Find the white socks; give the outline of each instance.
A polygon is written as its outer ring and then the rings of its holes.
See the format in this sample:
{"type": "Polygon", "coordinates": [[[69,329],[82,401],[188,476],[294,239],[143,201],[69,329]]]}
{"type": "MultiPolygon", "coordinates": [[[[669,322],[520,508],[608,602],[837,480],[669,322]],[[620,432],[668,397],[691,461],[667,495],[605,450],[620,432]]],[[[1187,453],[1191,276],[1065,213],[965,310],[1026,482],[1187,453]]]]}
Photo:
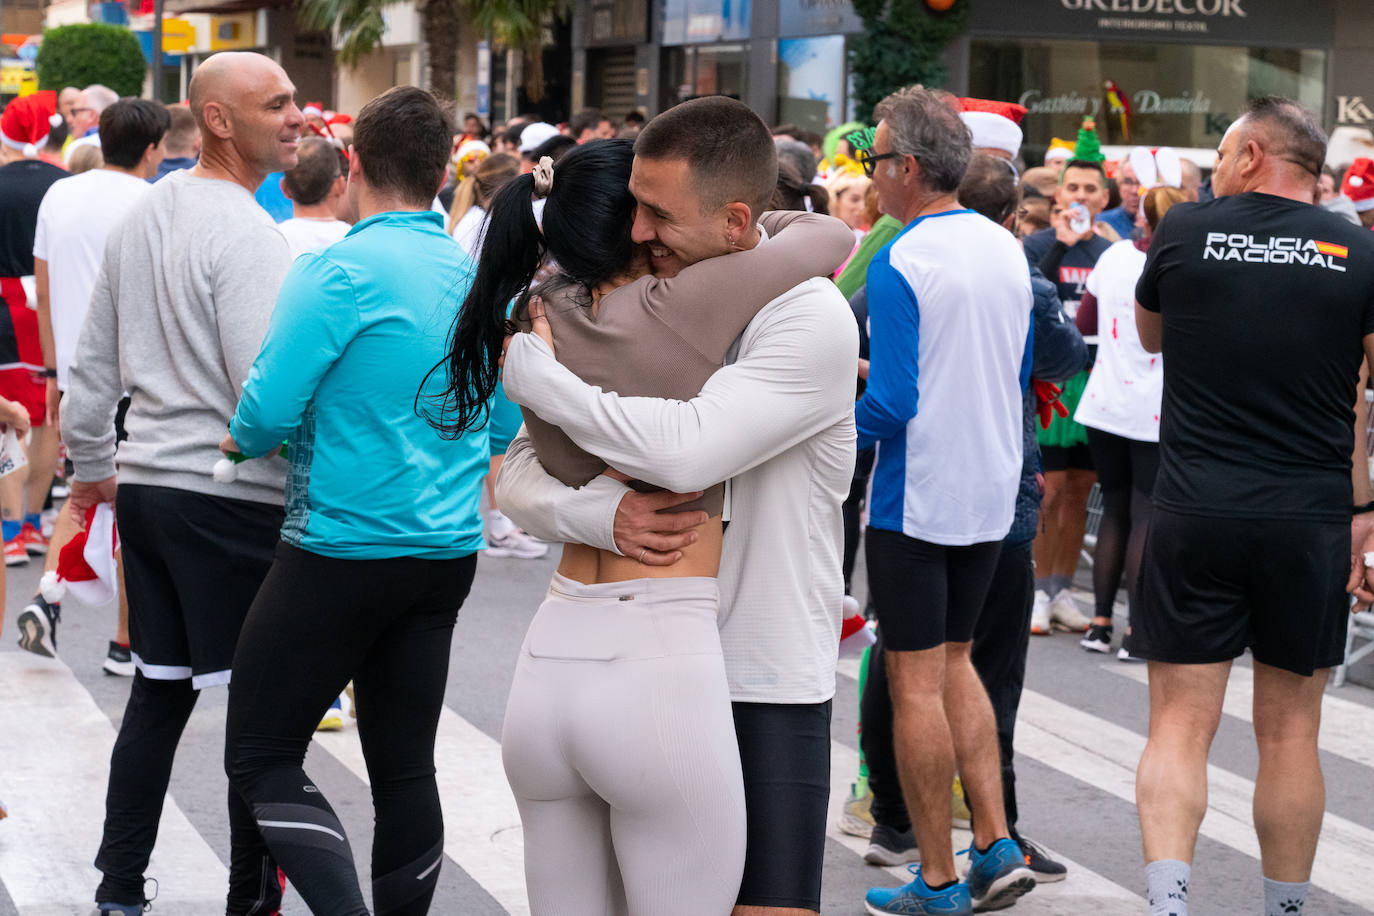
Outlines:
{"type": "Polygon", "coordinates": [[[1263,878],[1266,916],[1298,916],[1302,914],[1310,882],[1288,883],[1267,878],[1263,878]]]}
{"type": "Polygon", "coordinates": [[[1189,864],[1179,860],[1158,860],[1147,864],[1146,869],[1148,899],[1150,916],[1187,916],[1187,894],[1190,871],[1189,864]]]}

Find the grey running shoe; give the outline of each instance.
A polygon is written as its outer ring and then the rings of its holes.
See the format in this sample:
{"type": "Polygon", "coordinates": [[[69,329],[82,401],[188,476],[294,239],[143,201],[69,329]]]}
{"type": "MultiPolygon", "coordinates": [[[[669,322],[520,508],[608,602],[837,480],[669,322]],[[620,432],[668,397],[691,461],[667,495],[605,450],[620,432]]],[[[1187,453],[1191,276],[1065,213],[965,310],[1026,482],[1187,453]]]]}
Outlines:
{"type": "Polygon", "coordinates": [[[1038,883],[1052,883],[1065,880],[1067,873],[1066,866],[1050,857],[1043,848],[1013,831],[1012,838],[1024,855],[1026,864],[1038,883]]]}
{"type": "Polygon", "coordinates": [[[864,860],[871,864],[883,866],[894,866],[920,862],[920,855],[913,833],[910,829],[899,832],[888,826],[875,823],[870,838],[870,843],[864,854],[864,860]]]}

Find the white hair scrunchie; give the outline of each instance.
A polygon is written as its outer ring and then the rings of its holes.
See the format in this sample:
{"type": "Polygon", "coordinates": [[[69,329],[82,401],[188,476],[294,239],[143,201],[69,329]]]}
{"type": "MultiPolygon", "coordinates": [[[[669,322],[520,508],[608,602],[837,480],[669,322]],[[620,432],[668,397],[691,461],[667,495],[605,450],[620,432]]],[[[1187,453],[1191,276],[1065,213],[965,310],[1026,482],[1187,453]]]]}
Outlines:
{"type": "Polygon", "coordinates": [[[554,177],[553,160],[548,156],[543,156],[532,171],[535,195],[538,198],[546,198],[552,189],[554,177]]]}

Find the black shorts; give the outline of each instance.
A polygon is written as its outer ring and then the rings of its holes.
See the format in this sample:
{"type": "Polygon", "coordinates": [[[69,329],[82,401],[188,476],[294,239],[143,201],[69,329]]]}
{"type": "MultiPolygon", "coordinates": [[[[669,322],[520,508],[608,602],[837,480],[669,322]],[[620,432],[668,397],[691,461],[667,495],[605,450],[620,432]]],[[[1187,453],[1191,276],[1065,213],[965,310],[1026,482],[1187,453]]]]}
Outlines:
{"type": "Polygon", "coordinates": [[[1089,444],[1099,484],[1104,491],[1135,489],[1148,496],[1153,494],[1159,463],[1159,443],[1131,439],[1089,427],[1088,432],[1089,444]]]}
{"type": "Polygon", "coordinates": [[[190,679],[196,689],[228,683],[240,627],[272,563],[283,519],[283,507],[156,486],[122,484],[117,489],[116,511],[128,596],[131,649],[138,669],[145,677],[162,680],[190,679]]]}
{"type": "Polygon", "coordinates": [[[1140,609],[1132,614],[1131,652],[1147,659],[1176,664],[1216,663],[1240,657],[1248,646],[1258,662],[1305,676],[1343,662],[1349,602],[1345,587],[1349,572],[1350,524],[1344,521],[1238,519],[1187,515],[1157,507],[1153,510],[1140,575],[1140,609]]]}
{"type": "Polygon", "coordinates": [[[921,651],[949,643],[971,642],[1000,555],[1001,541],[961,546],[938,545],[884,529],[869,527],[865,533],[866,555],[869,588],[886,651],[921,651]]]}
{"type": "Polygon", "coordinates": [[[1093,456],[1088,444],[1065,447],[1053,446],[1040,446],[1042,471],[1046,473],[1070,470],[1094,470],[1093,456]]]}
{"type": "Polygon", "coordinates": [[[736,905],[820,910],[827,813],[830,791],[830,728],[832,700],[817,704],[776,704],[737,702],[732,707],[742,766],[747,818],[746,862],[736,905]]]}

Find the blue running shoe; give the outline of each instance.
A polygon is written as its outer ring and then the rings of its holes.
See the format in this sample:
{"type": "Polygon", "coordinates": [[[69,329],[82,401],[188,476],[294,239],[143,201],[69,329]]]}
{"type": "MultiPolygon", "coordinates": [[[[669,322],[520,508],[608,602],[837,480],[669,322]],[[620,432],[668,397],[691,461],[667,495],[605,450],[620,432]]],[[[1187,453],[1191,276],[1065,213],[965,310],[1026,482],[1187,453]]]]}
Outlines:
{"type": "Polygon", "coordinates": [[[1007,837],[995,842],[986,854],[980,854],[975,847],[969,850],[970,868],[966,878],[974,912],[1003,909],[1012,906],[1020,897],[1034,889],[1037,880],[1025,861],[1025,856],[1015,842],[1007,837]]]}
{"type": "Polygon", "coordinates": [[[902,916],[963,916],[974,912],[968,885],[961,881],[940,891],[932,891],[924,881],[918,865],[912,865],[907,868],[914,876],[914,880],[908,884],[897,888],[872,888],[866,893],[865,904],[867,912],[876,916],[887,914],[898,914],[902,916]]]}

